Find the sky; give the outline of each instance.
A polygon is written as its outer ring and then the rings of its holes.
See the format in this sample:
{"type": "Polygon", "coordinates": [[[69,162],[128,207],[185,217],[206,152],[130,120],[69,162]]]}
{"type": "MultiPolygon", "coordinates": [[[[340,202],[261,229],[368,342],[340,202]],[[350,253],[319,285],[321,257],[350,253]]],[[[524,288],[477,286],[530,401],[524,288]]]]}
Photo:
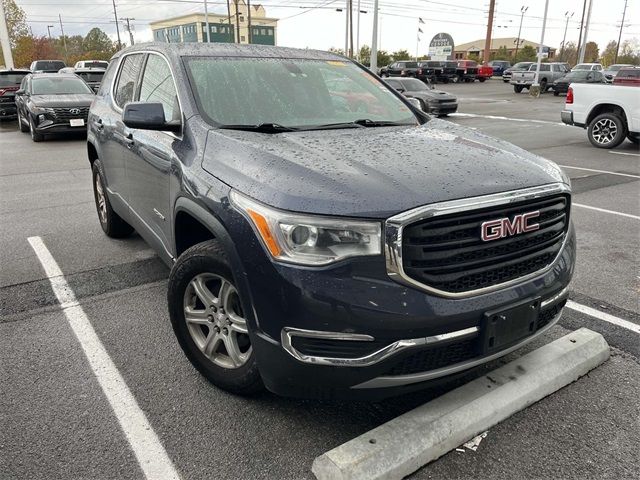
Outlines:
{"type": "MultiPolygon", "coordinates": [[[[450,33],[456,45],[485,38],[489,0],[380,0],[380,35],[379,48],[392,52],[402,49],[421,55],[427,54],[430,39],[439,32],[450,33]],[[418,36],[418,26],[423,32],[418,36]],[[419,17],[425,23],[419,24],[419,17]]],[[[324,49],[345,47],[345,0],[264,0],[261,4],[265,7],[267,16],[279,18],[277,37],[279,46],[324,49]]],[[[58,14],[62,15],[64,31],[68,35],[85,35],[94,26],[100,27],[114,40],[116,35],[112,0],[16,0],[17,4],[26,12],[28,23],[35,35],[47,35],[47,25],[51,25],[51,36],[60,35],[58,14]]],[[[189,13],[204,12],[203,0],[115,0],[118,18],[130,17],[136,43],[150,41],[152,37],[149,22],[189,13]]],[[[497,0],[494,19],[493,38],[517,37],[522,7],[529,7],[523,18],[521,38],[537,42],[541,37],[545,0],[497,0]]],[[[565,15],[573,14],[568,23],[566,42],[577,42],[583,0],[554,0],[549,2],[547,26],[545,32],[544,45],[559,48],[565,31],[565,15]]],[[[592,0],[591,23],[587,40],[597,42],[601,51],[610,40],[617,40],[625,0],[592,0]]],[[[360,26],[360,45],[372,45],[373,0],[353,0],[354,11],[360,2],[360,26]]],[[[621,39],[640,39],[640,0],[629,0],[621,39]]],[[[226,13],[226,0],[208,0],[209,11],[226,13]]],[[[354,42],[357,46],[358,16],[354,14],[354,42]]],[[[128,34],[120,24],[121,41],[128,41],[128,34]]]]}

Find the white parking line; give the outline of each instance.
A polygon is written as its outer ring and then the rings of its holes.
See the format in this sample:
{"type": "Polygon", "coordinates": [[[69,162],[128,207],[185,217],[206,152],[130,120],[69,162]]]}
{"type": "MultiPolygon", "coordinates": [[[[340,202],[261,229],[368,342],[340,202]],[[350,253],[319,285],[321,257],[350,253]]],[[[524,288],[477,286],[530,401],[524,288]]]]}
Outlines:
{"type": "Polygon", "coordinates": [[[612,154],[622,155],[633,156],[640,156],[640,154],[636,153],[623,152],[617,151],[609,150],[609,153],[612,154]]]}
{"type": "Polygon", "coordinates": [[[577,203],[572,203],[572,206],[578,207],[610,214],[631,218],[636,220],[640,220],[640,216],[609,210],[591,206],[586,205],[577,203]]]}
{"type": "Polygon", "coordinates": [[[628,177],[640,179],[640,175],[629,174],[617,172],[609,171],[579,167],[564,165],[559,165],[560,167],[565,168],[580,170],[588,171],[592,172],[608,174],[628,177]]]}
{"type": "Polygon", "coordinates": [[[466,113],[457,112],[455,113],[449,114],[449,117],[458,117],[481,118],[500,120],[513,121],[517,122],[534,123],[556,125],[567,126],[561,122],[555,122],[542,120],[530,119],[514,118],[501,116],[485,115],[466,113]]]}
{"type": "Polygon", "coordinates": [[[590,316],[610,323],[640,334],[640,325],[631,322],[612,315],[584,305],[576,303],[576,302],[569,300],[566,305],[568,308],[590,316]]]}
{"type": "Polygon", "coordinates": [[[84,311],[77,301],[74,293],[65,279],[59,266],[40,237],[29,237],[28,241],[35,252],[51,284],[53,290],[67,318],[69,324],[80,344],[104,394],[113,410],[146,478],[152,480],[179,479],[179,475],[156,434],[101,342],[84,311]]]}

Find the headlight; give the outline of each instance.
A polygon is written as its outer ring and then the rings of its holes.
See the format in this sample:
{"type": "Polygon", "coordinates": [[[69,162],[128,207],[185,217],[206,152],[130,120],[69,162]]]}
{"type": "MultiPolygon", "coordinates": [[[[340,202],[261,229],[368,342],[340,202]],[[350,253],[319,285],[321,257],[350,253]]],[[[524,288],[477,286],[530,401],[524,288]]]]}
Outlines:
{"type": "Polygon", "coordinates": [[[232,190],[230,195],[231,203],[247,218],[273,258],[281,261],[303,265],[324,265],[336,262],[349,257],[381,254],[381,223],[293,213],[272,208],[257,202],[232,190]]]}
{"type": "Polygon", "coordinates": [[[45,114],[47,113],[51,114],[55,114],[55,110],[52,108],[44,107],[34,106],[31,108],[34,114],[45,114]]]}

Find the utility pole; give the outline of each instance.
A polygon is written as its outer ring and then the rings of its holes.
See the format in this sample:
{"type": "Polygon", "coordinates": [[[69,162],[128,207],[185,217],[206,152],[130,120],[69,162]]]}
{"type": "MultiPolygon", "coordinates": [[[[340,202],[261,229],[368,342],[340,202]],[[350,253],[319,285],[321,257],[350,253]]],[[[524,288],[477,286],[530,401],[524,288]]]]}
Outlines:
{"type": "Polygon", "coordinates": [[[537,65],[535,76],[534,83],[529,91],[530,95],[538,97],[541,93],[545,93],[540,90],[539,78],[544,41],[546,27],[548,8],[549,0],[545,0],[545,5],[543,21],[541,37],[538,50],[537,65]]]}
{"type": "Polygon", "coordinates": [[[48,35],[49,41],[51,41],[52,40],[51,35],[50,29],[55,27],[53,26],[55,25],[47,25],[48,35]]]}
{"type": "Polygon", "coordinates": [[[247,0],[247,9],[248,15],[247,13],[248,27],[248,36],[247,36],[249,45],[250,44],[252,44],[252,36],[251,15],[251,7],[250,0],[247,0]]]}
{"type": "Polygon", "coordinates": [[[580,50],[580,54],[579,63],[583,63],[586,51],[586,47],[588,34],[591,15],[593,0],[589,0],[589,4],[587,12],[587,16],[584,29],[584,36],[582,40],[582,46],[580,50]]]}
{"type": "MultiPolygon", "coordinates": [[[[231,30],[231,17],[230,4],[229,0],[226,0],[227,6],[228,27],[231,35],[233,32],[233,30],[231,30]]],[[[231,36],[230,34],[229,40],[231,40],[231,36]]]]}
{"type": "Polygon", "coordinates": [[[116,8],[115,0],[112,0],[114,15],[117,33],[118,49],[118,50],[122,49],[122,45],[120,35],[119,26],[116,8]]]}
{"type": "Polygon", "coordinates": [[[134,39],[132,29],[130,25],[130,21],[136,19],[134,18],[128,17],[124,17],[119,19],[126,22],[126,28],[129,34],[130,40],[130,45],[134,45],[134,39]]]}
{"type": "Polygon", "coordinates": [[[495,0],[490,0],[489,10],[489,14],[486,34],[484,54],[483,63],[486,64],[489,62],[490,58],[492,37],[493,20],[494,14],[495,4],[495,0]]]}
{"type": "Polygon", "coordinates": [[[373,21],[372,44],[370,54],[370,69],[374,74],[378,74],[377,62],[378,40],[378,25],[379,5],[378,0],[374,0],[373,21]]]}
{"type": "Polygon", "coordinates": [[[236,31],[236,43],[241,43],[240,36],[239,14],[238,9],[238,0],[234,0],[235,10],[236,31]]]}
{"type": "Polygon", "coordinates": [[[563,58],[563,55],[565,48],[566,35],[569,21],[573,16],[575,12],[572,12],[570,16],[568,10],[565,14],[566,22],[565,27],[562,44],[560,55],[560,59],[562,62],[563,58]]]}
{"type": "Polygon", "coordinates": [[[522,6],[521,9],[521,16],[520,25],[519,27],[518,36],[516,40],[516,47],[514,57],[514,63],[518,62],[517,61],[517,55],[520,43],[520,38],[523,21],[524,16],[526,12],[528,9],[528,7],[522,6]]]}
{"type": "Polygon", "coordinates": [[[620,26],[618,42],[617,42],[615,58],[614,63],[617,63],[621,39],[622,30],[624,26],[625,17],[626,13],[627,5],[627,0],[625,0],[625,4],[623,12],[622,21],[620,26]]]}
{"type": "Polygon", "coordinates": [[[358,61],[359,63],[360,61],[360,14],[362,13],[360,9],[360,0],[358,0],[357,5],[357,16],[356,37],[356,57],[358,61]]]}
{"type": "Polygon", "coordinates": [[[210,44],[210,28],[208,16],[208,9],[207,0],[204,0],[205,23],[206,33],[206,42],[210,44]]]}
{"type": "Polygon", "coordinates": [[[350,42],[349,57],[353,59],[354,53],[354,46],[353,25],[353,4],[352,0],[349,0],[349,24],[350,38],[350,42]]]}
{"type": "Polygon", "coordinates": [[[0,44],[2,48],[3,52],[4,62],[5,68],[10,69],[14,68],[14,64],[13,60],[8,31],[4,9],[3,2],[0,0],[0,44]]]}
{"type": "Polygon", "coordinates": [[[345,37],[344,54],[348,56],[349,42],[349,0],[345,0],[345,37]]]}
{"type": "MultiPolygon", "coordinates": [[[[585,14],[587,7],[587,0],[584,0],[583,5],[583,7],[581,19],[579,37],[577,47],[577,54],[579,57],[580,48],[581,50],[582,41],[583,27],[585,18],[585,14]]],[[[579,63],[577,57],[576,59],[576,63],[579,63]]]]}
{"type": "Polygon", "coordinates": [[[59,14],[59,20],[61,31],[61,35],[62,37],[65,54],[65,63],[69,62],[68,61],[68,54],[66,42],[66,38],[64,33],[63,26],[61,18],[61,14],[59,14]]]}

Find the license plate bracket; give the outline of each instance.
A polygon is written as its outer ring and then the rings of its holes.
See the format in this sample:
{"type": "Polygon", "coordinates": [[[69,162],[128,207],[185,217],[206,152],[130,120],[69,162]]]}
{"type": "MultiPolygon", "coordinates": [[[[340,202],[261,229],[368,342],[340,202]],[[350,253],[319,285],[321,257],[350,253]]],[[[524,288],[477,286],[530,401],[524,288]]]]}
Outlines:
{"type": "Polygon", "coordinates": [[[70,119],[70,126],[75,127],[79,127],[84,126],[84,119],[70,119]]]}
{"type": "Polygon", "coordinates": [[[483,319],[482,350],[483,354],[490,354],[504,349],[531,335],[535,332],[540,305],[540,299],[531,299],[502,309],[486,312],[483,319]]]}

